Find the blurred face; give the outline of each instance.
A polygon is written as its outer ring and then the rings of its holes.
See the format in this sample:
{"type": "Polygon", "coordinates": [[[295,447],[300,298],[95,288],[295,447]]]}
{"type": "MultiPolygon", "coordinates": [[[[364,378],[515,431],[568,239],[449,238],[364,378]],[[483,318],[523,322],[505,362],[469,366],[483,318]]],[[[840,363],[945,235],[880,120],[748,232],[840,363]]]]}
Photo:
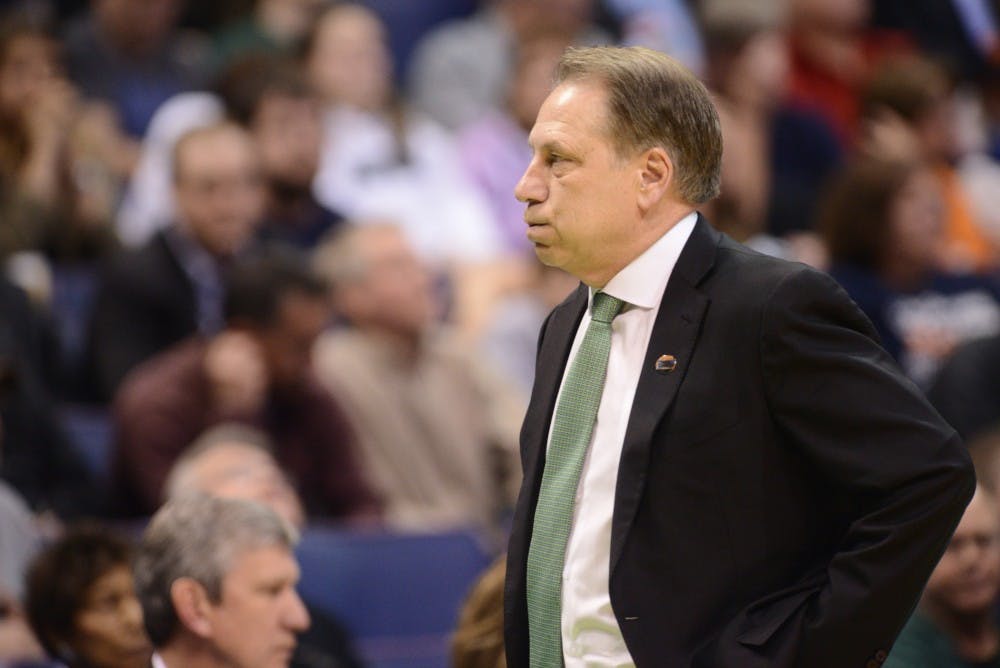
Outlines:
{"type": "Polygon", "coordinates": [[[552,88],[553,75],[566,44],[561,41],[551,40],[530,45],[521,55],[510,89],[510,100],[509,105],[513,116],[524,129],[530,129],[535,121],[539,109],[552,88]]]}
{"type": "Polygon", "coordinates": [[[509,3],[511,9],[520,15],[514,22],[527,24],[528,28],[546,31],[554,31],[567,37],[572,38],[587,27],[591,20],[594,4],[593,0],[517,0],[509,3]]]}
{"type": "Polygon", "coordinates": [[[258,158],[250,138],[240,130],[228,126],[182,139],[175,156],[176,163],[174,191],[178,220],[185,230],[214,255],[222,257],[234,254],[248,243],[262,214],[264,201],[258,158]]]}
{"type": "Polygon", "coordinates": [[[238,556],[223,581],[220,602],[211,605],[208,614],[211,625],[212,640],[215,647],[226,659],[228,665],[238,668],[287,668],[297,641],[296,636],[307,629],[310,622],[308,614],[295,589],[299,576],[299,569],[292,554],[286,547],[270,546],[249,550],[238,556]]]}
{"type": "Polygon", "coordinates": [[[915,130],[920,144],[923,148],[925,157],[934,163],[950,161],[958,157],[960,153],[958,133],[958,123],[956,117],[956,103],[953,97],[949,95],[943,98],[929,110],[915,123],[915,130]]]}
{"type": "Polygon", "coordinates": [[[267,95],[261,102],[250,128],[257,145],[264,172],[268,179],[299,188],[310,187],[318,167],[322,132],[319,107],[317,102],[311,98],[292,97],[279,94],[267,95]]]}
{"type": "Polygon", "coordinates": [[[790,64],[785,35],[777,29],[758,33],[743,48],[729,74],[726,84],[728,94],[738,102],[751,105],[756,108],[771,109],[781,101],[784,95],[790,64]]]}
{"type": "Polygon", "coordinates": [[[51,80],[61,77],[62,72],[57,57],[56,44],[43,36],[26,34],[14,37],[8,43],[0,67],[0,109],[15,110],[23,108],[32,102],[51,80]]]}
{"type": "Polygon", "coordinates": [[[981,491],[977,491],[953,536],[948,547],[927,583],[924,594],[926,603],[954,615],[989,614],[995,602],[1000,584],[1000,525],[995,500],[981,491]]]}
{"type": "Polygon", "coordinates": [[[387,104],[391,91],[392,66],[383,27],[376,15],[362,7],[349,5],[330,10],[324,14],[318,27],[314,47],[307,60],[308,74],[315,89],[327,104],[340,103],[370,111],[380,110],[387,104]]]}
{"type": "Polygon", "coordinates": [[[944,228],[944,206],[939,185],[932,172],[924,169],[915,172],[903,186],[893,202],[890,210],[891,240],[888,246],[889,252],[916,267],[929,267],[933,265],[939,253],[941,236],[944,228]]]}
{"type": "Polygon", "coordinates": [[[326,299],[290,291],[281,300],[277,322],[269,328],[257,334],[272,383],[278,387],[295,385],[306,380],[311,364],[311,353],[314,342],[325,327],[330,317],[330,310],[326,299]]]}
{"type": "Polygon", "coordinates": [[[527,237],[534,245],[537,256],[546,265],[560,268],[593,286],[602,286],[636,254],[635,242],[641,238],[640,213],[636,199],[641,180],[637,159],[623,159],[617,154],[606,129],[606,95],[601,86],[584,82],[565,82],[554,89],[543,104],[528,140],[534,156],[515,189],[515,196],[527,205],[524,217],[528,224],[527,237]]]}
{"type": "Polygon", "coordinates": [[[793,17],[797,20],[817,26],[837,30],[853,31],[862,28],[867,22],[871,11],[870,0],[791,0],[790,9],[793,17]]]}
{"type": "Polygon", "coordinates": [[[293,526],[300,527],[304,524],[304,513],[297,496],[283,473],[271,455],[259,448],[238,443],[224,443],[216,446],[201,455],[192,465],[191,475],[199,491],[223,498],[245,499],[260,502],[270,507],[293,526]]]}
{"type": "Polygon", "coordinates": [[[178,17],[181,6],[180,0],[95,0],[94,10],[97,20],[105,34],[121,49],[134,52],[147,52],[155,50],[171,32],[178,17]]]}
{"type": "Polygon", "coordinates": [[[94,582],[87,593],[83,609],[78,612],[75,621],[76,636],[73,643],[73,651],[89,665],[95,668],[147,668],[152,649],[144,630],[141,607],[135,594],[131,571],[124,565],[114,568],[94,582]]]}
{"type": "Polygon", "coordinates": [[[372,228],[359,230],[356,238],[357,251],[364,266],[364,276],[355,283],[344,287],[344,298],[343,310],[348,317],[362,326],[368,325],[413,338],[419,337],[436,317],[436,307],[429,272],[416,255],[402,233],[394,228],[372,228]]]}
{"type": "Polygon", "coordinates": [[[259,0],[256,4],[257,14],[269,28],[269,32],[291,42],[303,38],[317,10],[325,0],[259,0]]]}

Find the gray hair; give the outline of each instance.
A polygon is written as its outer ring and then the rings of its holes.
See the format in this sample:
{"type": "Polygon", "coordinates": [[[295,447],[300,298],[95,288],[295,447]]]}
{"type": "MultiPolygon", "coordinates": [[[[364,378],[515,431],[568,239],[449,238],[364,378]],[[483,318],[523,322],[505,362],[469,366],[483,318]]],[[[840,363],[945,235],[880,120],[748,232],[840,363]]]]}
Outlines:
{"type": "Polygon", "coordinates": [[[174,582],[181,578],[191,578],[204,588],[210,600],[217,602],[221,599],[223,579],[239,555],[254,549],[276,546],[292,549],[298,541],[297,531],[268,507],[252,501],[216,498],[201,494],[189,494],[165,504],[153,517],[145,531],[137,551],[134,568],[136,591],[143,611],[145,627],[154,647],[162,647],[177,631],[179,621],[172,602],[171,589],[174,582]]]}
{"type": "Polygon", "coordinates": [[[205,431],[192,442],[176,461],[171,469],[164,487],[164,501],[176,498],[191,490],[192,484],[190,477],[192,466],[201,456],[221,446],[235,446],[267,452],[273,456],[274,450],[273,442],[265,432],[256,428],[236,422],[229,422],[220,424],[205,431]]]}
{"type": "Polygon", "coordinates": [[[707,89],[694,75],[676,60],[656,51],[640,47],[591,47],[567,49],[559,64],[555,81],[560,84],[569,81],[592,81],[603,86],[607,94],[607,132],[623,159],[657,146],[666,150],[677,171],[677,194],[689,204],[702,204],[718,195],[721,183],[722,138],[720,120],[707,89]]]}
{"type": "Polygon", "coordinates": [[[363,280],[369,269],[358,248],[358,240],[361,235],[376,232],[394,231],[403,233],[399,225],[388,220],[375,219],[352,222],[341,226],[323,239],[314,252],[312,258],[312,269],[323,278],[334,291],[347,284],[363,280]]]}

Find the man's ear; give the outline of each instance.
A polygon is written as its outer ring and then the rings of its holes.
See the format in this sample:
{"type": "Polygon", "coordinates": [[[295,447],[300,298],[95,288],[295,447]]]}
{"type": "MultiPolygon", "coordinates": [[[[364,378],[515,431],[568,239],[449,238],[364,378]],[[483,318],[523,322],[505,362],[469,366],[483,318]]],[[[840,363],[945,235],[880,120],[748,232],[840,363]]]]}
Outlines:
{"type": "Polygon", "coordinates": [[[667,152],[661,147],[653,147],[642,153],[640,157],[639,171],[640,185],[638,195],[638,205],[643,212],[647,211],[653,207],[662,199],[670,193],[673,186],[675,172],[673,164],[667,152]]]}
{"type": "Polygon", "coordinates": [[[204,587],[193,579],[188,577],[182,577],[174,581],[170,589],[171,600],[178,618],[182,625],[197,636],[208,639],[212,634],[211,602],[204,587]]]}

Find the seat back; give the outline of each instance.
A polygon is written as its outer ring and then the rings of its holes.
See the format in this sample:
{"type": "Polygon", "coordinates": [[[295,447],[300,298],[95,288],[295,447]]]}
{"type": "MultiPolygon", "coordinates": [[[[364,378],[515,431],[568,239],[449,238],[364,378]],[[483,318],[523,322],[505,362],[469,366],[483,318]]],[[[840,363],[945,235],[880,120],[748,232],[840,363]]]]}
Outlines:
{"type": "Polygon", "coordinates": [[[305,601],[340,620],[354,636],[360,652],[372,668],[445,668],[448,664],[448,643],[462,603],[472,584],[491,562],[492,557],[477,534],[469,530],[430,534],[413,534],[357,532],[312,527],[304,533],[298,552],[302,573],[300,591],[305,601]]]}

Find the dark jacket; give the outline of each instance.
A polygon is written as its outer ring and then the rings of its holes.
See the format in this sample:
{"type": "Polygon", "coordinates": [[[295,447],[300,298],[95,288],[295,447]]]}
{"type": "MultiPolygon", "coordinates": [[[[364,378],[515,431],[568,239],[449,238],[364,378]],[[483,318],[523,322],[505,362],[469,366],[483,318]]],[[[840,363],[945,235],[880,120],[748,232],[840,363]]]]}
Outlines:
{"type": "MultiPolygon", "coordinates": [[[[610,600],[627,646],[638,667],[717,668],[859,668],[883,661],[974,491],[973,471],[960,441],[878,345],[872,325],[831,278],[807,267],[761,256],[720,235],[700,219],[684,249],[664,293],[636,391],[618,470],[610,550],[610,600]],[[657,373],[654,361],[664,353],[679,360],[673,373],[657,373]]],[[[535,384],[520,438],[524,478],[510,540],[505,603],[507,661],[512,668],[529,665],[525,589],[526,561],[552,411],[572,341],[587,301],[587,290],[582,286],[543,324],[535,384]]]]}
{"type": "Polygon", "coordinates": [[[111,260],[103,273],[93,307],[87,345],[87,369],[92,393],[98,401],[109,401],[125,375],[138,364],[197,331],[197,307],[194,286],[182,267],[163,231],[160,231],[143,247],[122,253],[111,260]]]}

